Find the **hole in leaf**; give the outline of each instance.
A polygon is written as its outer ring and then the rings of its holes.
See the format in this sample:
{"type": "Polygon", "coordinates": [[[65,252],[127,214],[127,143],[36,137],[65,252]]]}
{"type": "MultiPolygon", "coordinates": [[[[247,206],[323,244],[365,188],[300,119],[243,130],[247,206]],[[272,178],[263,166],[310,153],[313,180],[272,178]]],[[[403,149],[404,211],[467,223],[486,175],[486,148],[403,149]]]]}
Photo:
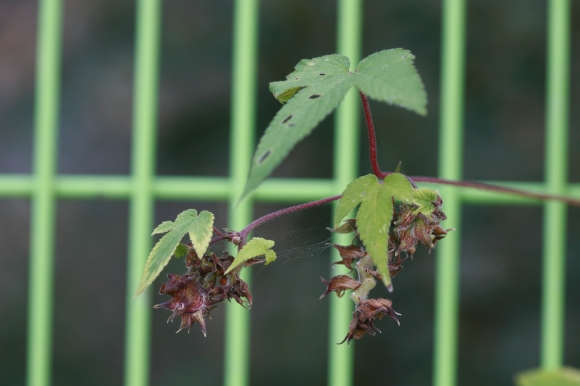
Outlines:
{"type": "Polygon", "coordinates": [[[283,120],[282,123],[283,124],[289,121],[293,116],[292,114],[290,115],[283,120]]]}
{"type": "Polygon", "coordinates": [[[258,157],[257,164],[259,165],[263,163],[270,155],[271,153],[271,149],[268,150],[258,157]]]}
{"type": "Polygon", "coordinates": [[[318,74],[321,76],[325,76],[327,74],[323,73],[318,74]]]}
{"type": "Polygon", "coordinates": [[[316,99],[320,97],[322,95],[318,94],[313,94],[308,97],[310,99],[316,99]]]}
{"type": "Polygon", "coordinates": [[[296,77],[295,80],[299,80],[299,77],[296,77]]]}

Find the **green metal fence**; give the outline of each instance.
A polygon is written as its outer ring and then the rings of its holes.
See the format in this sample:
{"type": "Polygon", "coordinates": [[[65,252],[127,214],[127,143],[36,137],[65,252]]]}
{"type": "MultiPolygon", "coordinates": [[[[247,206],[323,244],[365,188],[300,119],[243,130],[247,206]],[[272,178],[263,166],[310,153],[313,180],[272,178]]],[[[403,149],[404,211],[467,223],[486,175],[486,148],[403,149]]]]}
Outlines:
{"type": "MultiPolygon", "coordinates": [[[[237,0],[234,4],[234,26],[230,174],[228,178],[194,177],[157,177],[155,173],[157,101],[161,0],[137,0],[136,51],[134,93],[132,171],[130,176],[57,175],[57,148],[63,0],[40,0],[39,14],[33,175],[0,175],[0,197],[26,197],[32,199],[31,243],[27,362],[27,381],[30,386],[50,385],[51,372],[55,203],[58,198],[89,199],[96,197],[130,200],[125,373],[125,385],[146,385],[148,381],[151,298],[150,290],[133,303],[132,298],[151,245],[150,233],[153,226],[153,205],[156,200],[208,200],[229,202],[230,228],[238,230],[251,221],[253,202],[301,202],[338,194],[357,174],[358,167],[352,160],[357,159],[358,105],[356,95],[350,93],[337,112],[334,179],[323,180],[270,179],[249,199],[237,206],[233,206],[243,186],[254,147],[256,84],[259,12],[257,0],[237,0]]],[[[546,181],[541,183],[509,183],[505,185],[558,194],[569,194],[580,197],[580,186],[567,184],[567,166],[570,0],[549,0],[548,7],[546,158],[546,181]]],[[[444,0],[443,5],[440,144],[440,177],[448,179],[462,179],[462,127],[466,0],[444,0]]],[[[563,363],[565,275],[566,205],[549,201],[545,207],[541,365],[548,369],[560,367],[563,363]]],[[[438,247],[437,256],[433,384],[441,386],[454,385],[457,371],[460,230],[438,247]]],[[[238,307],[227,307],[224,379],[228,386],[249,384],[249,313],[238,307]]],[[[333,296],[329,315],[328,384],[333,385],[353,385],[352,349],[332,343],[342,339],[352,311],[349,302],[339,302],[333,296]]],[[[362,0],[338,0],[337,51],[350,57],[355,64],[361,57],[362,0]]],[[[446,225],[460,229],[461,206],[465,204],[511,204],[532,205],[537,203],[517,197],[442,186],[448,218],[446,225]]]]}

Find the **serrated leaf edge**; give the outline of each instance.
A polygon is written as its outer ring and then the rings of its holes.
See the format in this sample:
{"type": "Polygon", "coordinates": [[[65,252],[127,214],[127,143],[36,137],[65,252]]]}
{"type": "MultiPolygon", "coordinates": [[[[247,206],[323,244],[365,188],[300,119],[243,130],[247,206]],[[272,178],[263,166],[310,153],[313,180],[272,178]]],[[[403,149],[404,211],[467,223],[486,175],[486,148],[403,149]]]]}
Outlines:
{"type": "Polygon", "coordinates": [[[215,216],[210,212],[205,210],[200,212],[197,216],[198,220],[204,214],[210,216],[210,221],[209,225],[205,229],[205,234],[200,238],[195,239],[192,235],[193,235],[189,228],[187,232],[195,250],[197,255],[200,257],[204,255],[208,248],[211,240],[211,236],[213,231],[213,227],[215,216]]]}

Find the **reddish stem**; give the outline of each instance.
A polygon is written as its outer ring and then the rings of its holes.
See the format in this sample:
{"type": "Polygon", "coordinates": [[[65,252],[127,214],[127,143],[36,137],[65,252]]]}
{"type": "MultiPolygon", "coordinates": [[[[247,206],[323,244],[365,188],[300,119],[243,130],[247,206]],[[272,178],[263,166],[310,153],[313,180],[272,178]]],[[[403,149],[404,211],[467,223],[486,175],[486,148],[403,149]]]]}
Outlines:
{"type": "Polygon", "coordinates": [[[247,236],[253,229],[266,222],[278,217],[294,212],[325,204],[339,199],[343,196],[342,195],[338,195],[306,203],[297,205],[273,212],[267,215],[261,217],[255,220],[247,226],[241,231],[239,233],[241,239],[244,243],[247,237],[247,236]]]}
{"type": "MultiPolygon", "coordinates": [[[[412,177],[406,176],[415,188],[416,186],[413,181],[422,182],[437,183],[462,187],[467,187],[484,190],[513,194],[521,196],[543,200],[551,199],[560,201],[571,205],[580,206],[580,200],[570,198],[563,196],[548,194],[534,193],[512,188],[498,186],[482,183],[463,181],[454,181],[441,179],[434,177],[416,176],[412,177]]],[[[369,104],[368,99],[361,91],[360,96],[362,102],[367,128],[369,140],[369,151],[371,164],[374,174],[381,179],[392,173],[390,172],[382,172],[378,163],[377,156],[377,150],[376,135],[369,104]]]]}
{"type": "Polygon", "coordinates": [[[414,176],[410,177],[407,177],[417,182],[421,182],[436,183],[461,187],[467,187],[482,190],[493,191],[503,193],[507,193],[532,198],[542,200],[555,200],[567,203],[568,204],[576,206],[580,206],[580,200],[568,197],[557,195],[530,192],[518,189],[511,188],[476,182],[464,181],[454,181],[442,179],[434,177],[420,176],[414,176]]]}
{"type": "Polygon", "coordinates": [[[227,235],[222,235],[224,234],[217,236],[211,239],[209,245],[212,245],[220,241],[227,239],[229,239],[227,235]]]}
{"type": "Polygon", "coordinates": [[[376,135],[373,121],[369,104],[368,99],[364,93],[359,92],[363,107],[369,140],[369,152],[371,165],[374,173],[378,178],[383,178],[391,172],[383,173],[380,169],[377,158],[377,150],[376,135]]]}

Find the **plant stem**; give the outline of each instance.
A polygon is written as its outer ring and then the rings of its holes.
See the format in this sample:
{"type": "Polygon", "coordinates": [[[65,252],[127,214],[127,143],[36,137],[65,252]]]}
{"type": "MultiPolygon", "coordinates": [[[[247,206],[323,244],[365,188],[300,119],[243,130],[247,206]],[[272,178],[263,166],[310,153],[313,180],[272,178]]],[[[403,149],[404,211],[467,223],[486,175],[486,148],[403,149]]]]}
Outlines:
{"type": "Polygon", "coordinates": [[[376,286],[376,281],[374,277],[366,271],[367,268],[371,270],[374,264],[372,259],[369,254],[367,254],[357,262],[356,267],[361,285],[360,287],[351,293],[350,297],[355,303],[357,305],[359,304],[361,299],[367,299],[369,291],[376,286]]]}
{"type": "Polygon", "coordinates": [[[555,200],[567,203],[568,205],[580,206],[580,200],[569,197],[557,195],[539,193],[535,193],[517,189],[476,182],[464,181],[454,181],[436,178],[437,177],[417,176],[412,176],[407,178],[409,178],[417,182],[437,183],[461,187],[467,187],[482,190],[493,191],[502,193],[506,193],[542,200],[555,200]]]}
{"type": "Polygon", "coordinates": [[[213,232],[217,234],[218,236],[222,236],[222,234],[214,225],[213,228],[213,232]]]}
{"type": "Polygon", "coordinates": [[[376,135],[369,104],[368,99],[364,93],[360,92],[360,96],[363,106],[369,141],[369,152],[371,165],[374,173],[378,178],[383,178],[390,173],[389,172],[383,173],[380,169],[377,158],[377,152],[376,135]]]}
{"type": "Polygon", "coordinates": [[[253,229],[266,222],[278,217],[294,212],[325,204],[339,199],[343,196],[342,195],[338,195],[306,203],[297,205],[276,211],[269,214],[261,217],[255,220],[247,226],[241,231],[239,233],[241,240],[245,243],[247,236],[253,229]]]}
{"type": "Polygon", "coordinates": [[[212,245],[220,241],[227,239],[229,239],[228,235],[220,235],[211,239],[209,245],[212,245]]]}
{"type": "MultiPolygon", "coordinates": [[[[414,181],[419,182],[437,183],[455,186],[473,188],[483,190],[512,194],[542,200],[555,200],[567,203],[568,205],[580,206],[580,200],[568,197],[555,195],[529,192],[517,189],[475,182],[463,181],[455,181],[440,179],[435,177],[417,176],[411,177],[407,176],[412,185],[416,188],[414,181]]],[[[369,141],[369,152],[371,165],[374,175],[381,179],[392,173],[381,171],[377,157],[377,150],[376,135],[369,104],[368,99],[364,93],[360,92],[360,96],[362,103],[366,122],[369,141]]]]}

